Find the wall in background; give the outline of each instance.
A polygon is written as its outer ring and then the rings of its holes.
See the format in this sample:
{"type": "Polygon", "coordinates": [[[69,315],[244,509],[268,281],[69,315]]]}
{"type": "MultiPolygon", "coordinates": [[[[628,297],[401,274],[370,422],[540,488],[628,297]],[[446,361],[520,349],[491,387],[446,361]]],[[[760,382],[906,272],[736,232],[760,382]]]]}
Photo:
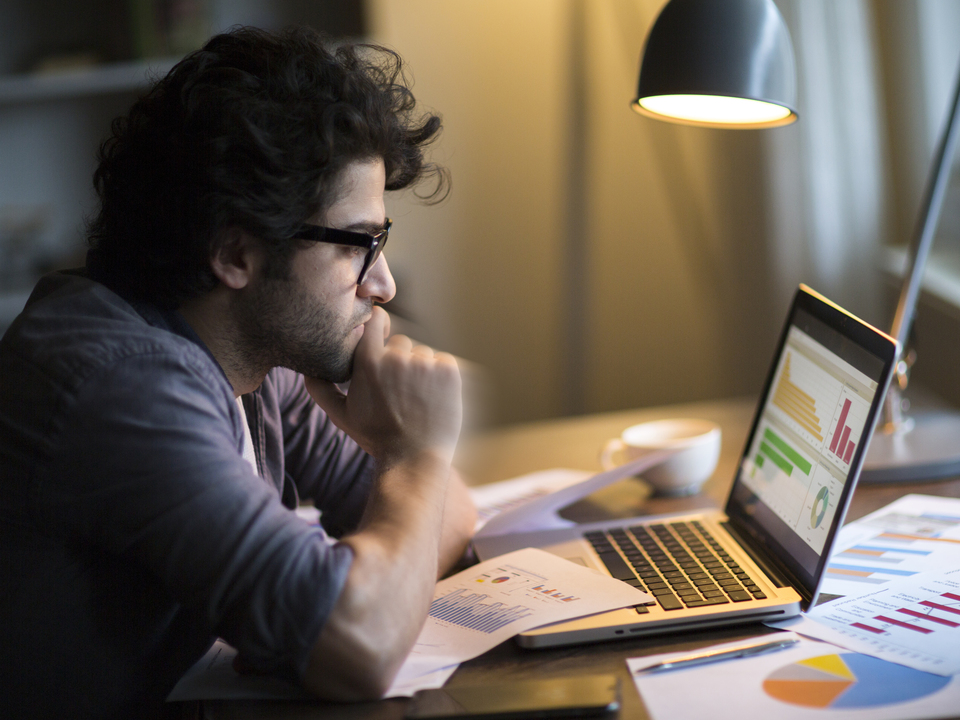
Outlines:
{"type": "Polygon", "coordinates": [[[372,39],[396,47],[410,64],[418,99],[445,115],[445,130],[434,156],[452,170],[455,188],[446,205],[425,209],[408,197],[392,202],[398,240],[389,257],[415,318],[428,329],[430,340],[485,367],[494,392],[494,418],[500,422],[536,419],[564,412],[597,411],[757,392],[792,288],[776,291],[767,265],[764,145],[759,131],[730,132],[665,125],[636,115],[629,109],[644,37],[662,4],[659,0],[572,0],[448,2],[441,0],[371,0],[368,6],[372,39]]]}
{"type": "MultiPolygon", "coordinates": [[[[920,191],[896,167],[916,163],[908,135],[869,169],[829,152],[860,128],[844,103],[802,94],[799,125],[767,131],[723,131],[666,125],[636,115],[629,109],[645,35],[665,0],[366,0],[361,20],[370,39],[393,46],[407,59],[418,99],[445,116],[445,131],[432,153],[453,172],[453,193],[444,204],[427,208],[408,192],[388,200],[395,227],[388,255],[400,288],[400,306],[412,316],[414,333],[477,364],[489,390],[489,419],[499,423],[757,392],[795,283],[805,280],[881,326],[890,321],[873,303],[869,273],[824,272],[828,257],[873,271],[875,249],[889,237],[890,201],[880,213],[854,212],[824,233],[814,206],[833,197],[817,179],[827,177],[853,199],[877,189],[876,175],[892,178],[886,186],[898,199],[920,191]],[[812,147],[814,126],[833,128],[829,143],[812,147]],[[855,254],[836,249],[853,231],[862,234],[855,254]],[[832,156],[838,165],[825,177],[821,164],[832,156]]],[[[79,244],[80,215],[89,207],[92,154],[112,115],[132,100],[132,88],[110,97],[0,105],[0,206],[38,204],[58,209],[44,232],[79,244]]],[[[872,16],[890,12],[904,0],[778,0],[797,41],[808,59],[832,48],[831,68],[848,67],[847,22],[868,33],[872,16]]],[[[65,0],[22,1],[0,8],[0,71],[21,73],[38,58],[38,13],[82,6],[65,0]]],[[[304,0],[219,2],[215,21],[269,24],[305,19],[321,26],[337,22],[315,14],[322,5],[304,0]]],[[[870,52],[862,52],[860,78],[837,78],[833,99],[845,97],[843,80],[871,92],[870,52]]],[[[88,16],[137,3],[88,0],[88,16]]],[[[68,47],[71,24],[47,35],[46,44],[68,47]]],[[[130,52],[134,38],[115,38],[101,53],[130,52]]],[[[880,32],[872,40],[885,55],[901,41],[880,32]]],[[[821,80],[801,66],[801,83],[820,90],[821,80]]],[[[877,132],[895,135],[893,120],[877,132]]],[[[912,213],[896,211],[893,225],[912,213]]]]}
{"type": "Polygon", "coordinates": [[[239,23],[274,29],[290,23],[312,24],[340,36],[359,36],[364,32],[361,0],[10,0],[0,4],[0,333],[21,309],[38,275],[53,268],[81,264],[85,253],[84,218],[96,209],[92,181],[97,147],[109,131],[111,119],[126,111],[146,85],[150,73],[166,71],[185,53],[200,46],[211,33],[239,23]]]}

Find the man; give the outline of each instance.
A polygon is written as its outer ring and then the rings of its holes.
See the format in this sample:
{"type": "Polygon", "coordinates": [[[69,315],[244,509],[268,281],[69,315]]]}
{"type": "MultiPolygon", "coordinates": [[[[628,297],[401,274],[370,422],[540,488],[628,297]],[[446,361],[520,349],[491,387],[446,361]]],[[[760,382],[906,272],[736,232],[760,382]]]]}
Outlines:
{"type": "Polygon", "coordinates": [[[139,717],[157,713],[176,680],[220,635],[238,648],[244,666],[300,682],[319,696],[343,701],[382,696],[422,628],[436,579],[459,559],[471,532],[475,512],[451,464],[461,422],[460,381],[455,359],[389,334],[388,316],[380,307],[396,290],[382,250],[389,228],[382,195],[434,174],[442,194],[445,176],[423,161],[423,147],[439,132],[439,117],[417,115],[397,57],[384,49],[346,46],[331,54],[311,30],[266,33],[242,28],[214,38],[175,67],[113,127],[94,179],[102,206],[91,224],[87,268],[46,276],[0,344],[0,567],[4,576],[0,593],[0,695],[10,717],[139,717]],[[321,513],[322,528],[311,526],[292,512],[300,499],[312,500],[321,513]],[[336,384],[351,379],[347,395],[336,384]]]}

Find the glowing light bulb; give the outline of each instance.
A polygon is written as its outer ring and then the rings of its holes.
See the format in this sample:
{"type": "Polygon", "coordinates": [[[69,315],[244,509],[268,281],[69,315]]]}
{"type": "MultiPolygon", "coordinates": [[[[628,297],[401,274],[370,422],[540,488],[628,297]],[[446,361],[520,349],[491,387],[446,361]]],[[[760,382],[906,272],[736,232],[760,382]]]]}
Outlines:
{"type": "Polygon", "coordinates": [[[645,114],[686,123],[716,126],[735,126],[754,127],[783,125],[794,121],[797,117],[789,108],[771,103],[756,100],[734,97],[706,95],[678,95],[645,96],[634,103],[635,109],[645,114]]]}

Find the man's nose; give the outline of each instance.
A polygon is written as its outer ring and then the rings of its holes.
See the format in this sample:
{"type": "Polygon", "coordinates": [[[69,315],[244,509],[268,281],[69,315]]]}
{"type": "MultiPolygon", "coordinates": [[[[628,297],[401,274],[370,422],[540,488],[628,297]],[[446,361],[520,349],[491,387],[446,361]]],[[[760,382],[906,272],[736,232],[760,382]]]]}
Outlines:
{"type": "Polygon", "coordinates": [[[358,296],[372,298],[375,302],[386,303],[396,295],[396,285],[384,254],[381,254],[373,266],[369,268],[362,284],[358,286],[358,296]]]}

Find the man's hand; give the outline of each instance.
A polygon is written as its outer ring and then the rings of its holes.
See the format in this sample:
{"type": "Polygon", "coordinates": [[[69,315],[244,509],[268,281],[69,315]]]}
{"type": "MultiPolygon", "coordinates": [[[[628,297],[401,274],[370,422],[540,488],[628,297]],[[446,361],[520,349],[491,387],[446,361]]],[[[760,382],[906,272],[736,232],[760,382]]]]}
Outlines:
{"type": "Polygon", "coordinates": [[[355,351],[353,376],[346,396],[330,383],[306,378],[306,389],[335,424],[378,461],[378,470],[363,520],[357,531],[341,539],[355,554],[344,587],[313,648],[304,678],[305,687],[322,697],[343,700],[378,698],[384,693],[415,642],[428,610],[438,573],[458,557],[471,534],[474,517],[468,494],[450,467],[462,419],[461,386],[456,360],[450,355],[415,345],[406,336],[395,336],[385,343],[389,316],[380,308],[375,308],[355,351]]]}
{"type": "Polygon", "coordinates": [[[369,454],[382,463],[390,465],[427,451],[449,462],[452,458],[462,421],[461,382],[456,360],[452,355],[435,351],[424,346],[415,346],[407,336],[397,335],[384,342],[389,329],[389,315],[381,308],[375,307],[357,347],[349,393],[345,395],[332,383],[312,378],[305,378],[306,389],[337,426],[351,437],[369,454]]]}

